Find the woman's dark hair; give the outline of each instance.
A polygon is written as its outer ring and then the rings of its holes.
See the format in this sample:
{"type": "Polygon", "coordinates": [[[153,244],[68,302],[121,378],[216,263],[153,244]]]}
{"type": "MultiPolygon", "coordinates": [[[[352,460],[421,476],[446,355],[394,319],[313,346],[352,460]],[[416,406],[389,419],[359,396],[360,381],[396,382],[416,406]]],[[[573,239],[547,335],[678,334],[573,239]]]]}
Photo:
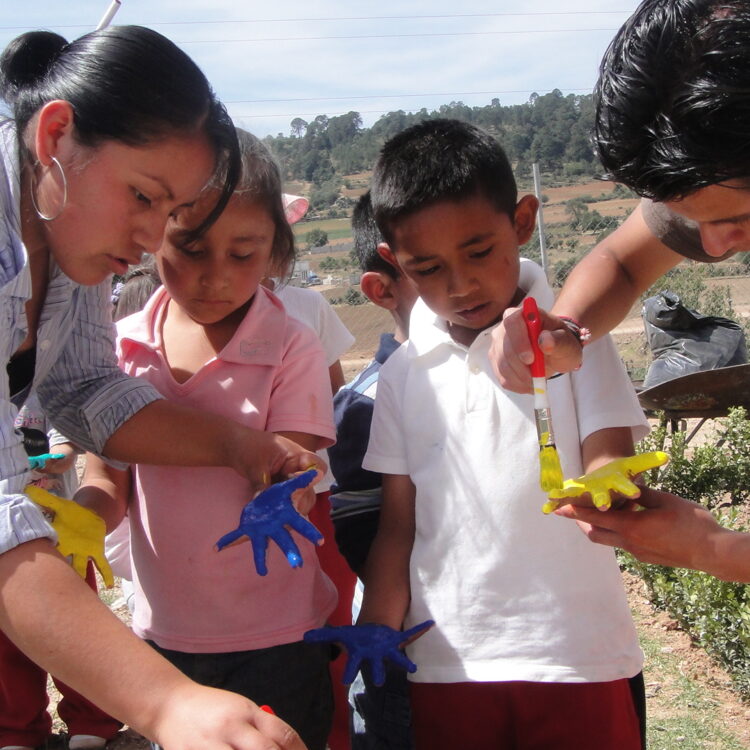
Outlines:
{"type": "Polygon", "coordinates": [[[254,201],[260,201],[265,205],[275,225],[274,239],[271,252],[271,265],[274,271],[290,273],[295,256],[294,235],[285,214],[282,196],[282,182],[279,168],[270,151],[258,138],[243,129],[237,128],[237,136],[241,158],[241,171],[235,191],[238,196],[254,201]]]}
{"type": "Polygon", "coordinates": [[[154,255],[147,255],[142,263],[130,268],[120,283],[114,308],[113,319],[117,321],[134,313],[141,311],[150,297],[161,284],[160,278],[154,255]]]}
{"type": "Polygon", "coordinates": [[[425,120],[397,134],[384,144],[374,168],[371,191],[372,208],[379,228],[388,243],[393,241],[393,223],[432,204],[442,201],[459,201],[475,195],[481,195],[493,204],[497,210],[513,217],[515,212],[517,197],[517,189],[512,169],[503,148],[493,136],[480,128],[458,120],[446,119],[425,120]]]}
{"type": "Polygon", "coordinates": [[[20,142],[32,117],[47,102],[57,99],[68,101],[73,107],[76,139],[84,146],[95,147],[108,140],[119,141],[130,146],[139,146],[177,134],[205,133],[217,153],[217,168],[223,176],[219,201],[204,222],[195,231],[197,235],[215,220],[233,192],[239,170],[239,154],[234,128],[225,108],[217,99],[204,75],[194,62],[172,42],[157,32],[141,26],[113,26],[83,36],[69,43],[60,35],[43,31],[28,32],[11,41],[0,57],[0,94],[12,109],[20,142]]]}
{"type": "Polygon", "coordinates": [[[595,146],[609,178],[625,184],[640,194],[660,201],[683,197],[705,186],[735,179],[750,181],[750,43],[750,4],[745,0],[644,0],[615,36],[603,58],[595,91],[595,146]]]}

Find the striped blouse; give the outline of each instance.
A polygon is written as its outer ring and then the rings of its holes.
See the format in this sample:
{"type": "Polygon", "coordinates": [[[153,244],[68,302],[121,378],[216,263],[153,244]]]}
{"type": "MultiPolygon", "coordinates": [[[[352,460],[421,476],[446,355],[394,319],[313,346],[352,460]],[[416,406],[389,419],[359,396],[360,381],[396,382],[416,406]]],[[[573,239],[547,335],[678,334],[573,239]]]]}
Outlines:
{"type": "MultiPolygon", "coordinates": [[[[74,284],[52,260],[48,289],[37,332],[36,364],[32,384],[48,417],[55,427],[81,448],[100,454],[108,439],[130,416],[161,396],[148,383],[126,376],[118,367],[114,347],[114,327],[111,320],[110,279],[96,286],[86,287],[74,284]]],[[[21,240],[20,219],[20,171],[14,123],[8,119],[0,121],[0,358],[6,365],[27,334],[25,303],[31,296],[31,278],[26,250],[21,240]]],[[[28,461],[19,435],[13,429],[17,410],[10,399],[9,381],[4,367],[0,377],[0,553],[32,539],[56,536],[39,510],[22,492],[29,479],[28,461]]]]}

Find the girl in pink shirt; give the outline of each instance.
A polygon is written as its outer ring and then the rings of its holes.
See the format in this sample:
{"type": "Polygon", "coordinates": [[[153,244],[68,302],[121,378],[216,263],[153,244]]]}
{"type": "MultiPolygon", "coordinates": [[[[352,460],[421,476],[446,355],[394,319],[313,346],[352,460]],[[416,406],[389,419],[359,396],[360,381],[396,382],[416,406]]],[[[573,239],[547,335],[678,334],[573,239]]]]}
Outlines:
{"type": "MultiPolygon", "coordinates": [[[[237,692],[260,704],[267,704],[300,733],[309,750],[324,750],[332,713],[328,650],[302,641],[304,631],[323,625],[336,603],[335,588],[321,570],[313,544],[292,531],[304,564],[293,569],[280,549],[272,542],[267,549],[267,576],[257,575],[250,544],[236,544],[216,553],[216,540],[237,526],[243,506],[252,498],[249,483],[229,468],[134,465],[131,474],[114,471],[91,459],[78,501],[102,489],[118,497],[118,517],[129,509],[135,596],[134,630],[181,670],[200,683],[237,692]]],[[[244,170],[237,189],[218,220],[197,240],[191,233],[215,201],[210,194],[171,219],[156,259],[163,284],[141,311],[118,322],[119,363],[127,373],[148,379],[167,399],[229,417],[245,425],[283,435],[312,451],[333,443],[332,401],[324,353],[313,331],[288,315],[276,297],[259,284],[269,266],[289,263],[294,255],[293,235],[284,214],[279,171],[265,147],[252,135],[238,130],[244,170]]],[[[297,509],[304,515],[314,503],[313,488],[294,497],[297,509]]],[[[169,434],[162,439],[180,441],[180,435],[169,434]]],[[[108,513],[109,528],[119,519],[108,513]]]]}

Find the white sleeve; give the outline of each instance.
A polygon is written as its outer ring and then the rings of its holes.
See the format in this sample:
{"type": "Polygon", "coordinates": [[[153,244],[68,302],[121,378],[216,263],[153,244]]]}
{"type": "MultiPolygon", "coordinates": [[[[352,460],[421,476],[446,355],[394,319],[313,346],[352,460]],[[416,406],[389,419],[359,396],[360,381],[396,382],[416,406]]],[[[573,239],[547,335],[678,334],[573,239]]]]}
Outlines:
{"type": "Polygon", "coordinates": [[[367,451],[362,464],[363,468],[373,471],[388,474],[409,475],[407,450],[401,418],[403,414],[402,404],[404,389],[404,380],[407,372],[405,352],[400,349],[392,355],[380,370],[369,441],[367,451]]]}
{"type": "Polygon", "coordinates": [[[321,293],[313,289],[285,286],[275,292],[287,310],[288,314],[307,325],[314,330],[321,342],[325,353],[327,367],[333,365],[351,346],[356,340],[341,321],[336,312],[321,293]]]}
{"type": "Polygon", "coordinates": [[[650,427],[626,370],[621,360],[611,337],[607,335],[583,349],[583,363],[581,369],[572,373],[571,378],[578,418],[579,433],[581,442],[587,437],[598,430],[615,427],[631,427],[634,442],[641,440],[649,432],[650,427]]]}
{"type": "Polygon", "coordinates": [[[318,331],[325,353],[328,368],[332,365],[351,347],[355,340],[354,336],[350,332],[342,322],[335,310],[322,295],[319,295],[322,302],[318,307],[318,331]]]}

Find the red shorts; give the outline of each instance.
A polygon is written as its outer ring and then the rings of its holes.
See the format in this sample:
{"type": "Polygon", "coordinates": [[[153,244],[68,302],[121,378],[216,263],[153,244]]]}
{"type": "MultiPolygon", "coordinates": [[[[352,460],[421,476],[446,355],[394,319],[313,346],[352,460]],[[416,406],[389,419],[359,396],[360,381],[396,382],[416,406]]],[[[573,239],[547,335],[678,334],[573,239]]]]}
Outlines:
{"type": "Polygon", "coordinates": [[[462,683],[410,683],[414,733],[416,750],[456,750],[463,747],[492,750],[642,750],[640,725],[627,679],[601,683],[536,683],[532,682],[462,683]]]}

